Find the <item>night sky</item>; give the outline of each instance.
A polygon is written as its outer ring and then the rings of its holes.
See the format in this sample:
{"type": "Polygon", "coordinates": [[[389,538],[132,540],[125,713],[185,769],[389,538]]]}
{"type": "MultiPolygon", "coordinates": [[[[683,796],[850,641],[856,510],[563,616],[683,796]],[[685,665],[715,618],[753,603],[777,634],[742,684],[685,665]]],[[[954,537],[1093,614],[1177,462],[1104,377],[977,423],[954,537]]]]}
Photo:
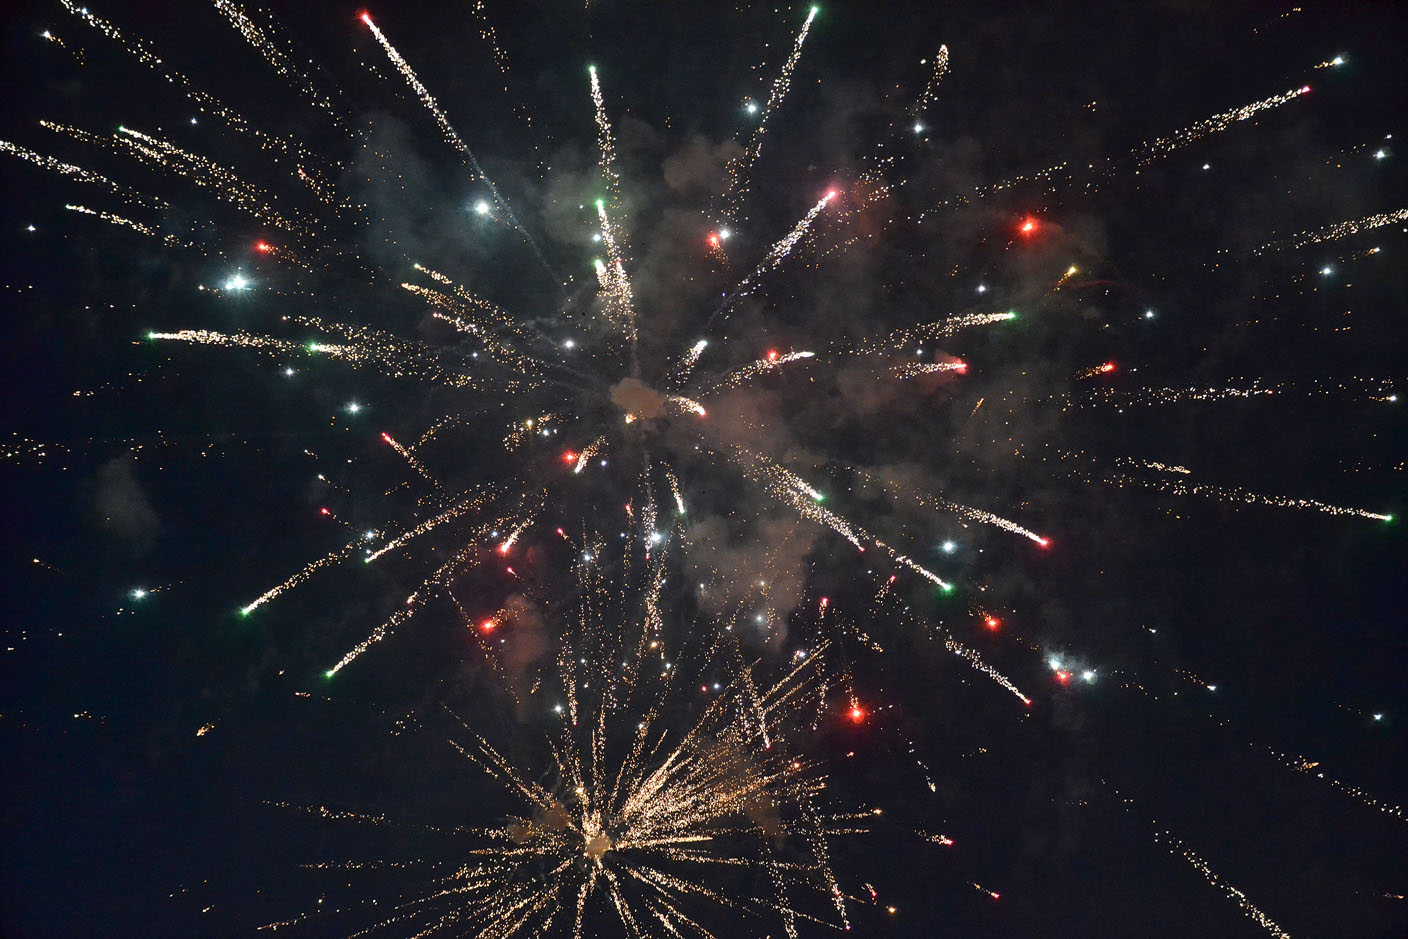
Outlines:
{"type": "MultiPolygon", "coordinates": [[[[1408,15],[1396,4],[825,3],[736,204],[724,168],[747,144],[808,6],[579,2],[385,4],[368,8],[498,188],[501,202],[450,144],[350,5],[317,0],[248,10],[299,68],[283,78],[211,6],[89,0],[89,8],[163,59],[154,70],[55,1],[4,5],[1,140],[78,165],[126,186],[119,194],[0,152],[0,272],[6,329],[0,372],[0,753],[4,822],[0,932],[8,936],[228,936],[313,913],[287,936],[348,935],[386,918],[399,898],[429,892],[414,866],[328,874],[316,862],[459,858],[445,827],[503,825],[514,804],[446,743],[469,727],[530,762],[560,723],[544,690],[581,598],[571,563],[595,535],[624,630],[641,626],[640,480],[670,512],[661,599],[665,645],[680,648],[728,624],[742,660],[771,678],[827,638],[825,712],[787,743],[829,775],[825,804],[837,810],[883,808],[865,833],[834,838],[831,859],[857,936],[1404,936],[1408,922],[1405,498],[1408,223],[1328,228],[1405,208],[1408,15]],[[250,600],[366,529],[383,541],[478,485],[545,496],[508,559],[483,550],[405,623],[329,679],[330,670],[463,545],[450,525],[388,563],[333,565],[245,616],[250,600]],[[442,272],[514,315],[555,380],[525,391],[485,343],[446,326],[402,281],[438,287],[411,262],[442,272]],[[480,389],[299,350],[276,353],[146,338],[187,328],[340,343],[308,315],[396,335],[400,360],[490,376],[480,389]],[[615,384],[628,374],[661,388],[673,361],[706,335],[697,387],[775,351],[819,353],[702,397],[708,417],[660,417],[623,431],[615,384]],[[599,197],[621,216],[641,340],[634,372],[613,336],[592,268],[599,197]],[[761,453],[825,492],[825,506],[867,532],[863,553],[703,447],[761,453]],[[193,174],[158,169],[106,144],[121,124],[211,159],[249,184],[262,221],[193,174]],[[615,141],[620,198],[602,182],[587,65],[596,65],[615,141]],[[885,337],[956,315],[1014,311],[1016,319],[898,345],[885,337]],[[1046,547],[973,517],[920,505],[895,491],[935,493],[1049,537],[1046,547]],[[435,485],[382,442],[383,431],[409,446],[446,414],[465,419],[418,453],[435,485]],[[1177,137],[1207,118],[1307,85],[1312,91],[1228,126],[1177,137]],[[297,140],[345,209],[318,200],[274,140],[297,140]],[[775,244],[832,188],[837,194],[783,262],[753,275],[775,244]],[[237,131],[163,75],[169,67],[240,114],[257,133],[237,131]],[[508,605],[505,663],[490,662],[473,623],[508,605]],[[557,409],[559,433],[507,450],[506,426],[557,409]],[[1031,698],[1030,706],[944,647],[948,634],[1031,698]],[[942,43],[951,62],[927,109],[914,109],[942,43]],[[604,465],[570,466],[598,433],[613,434],[604,465]],[[338,822],[304,808],[385,815],[381,826],[338,822]],[[64,208],[69,203],[141,222],[148,235],[64,208]],[[904,365],[961,361],[965,370],[898,378],[904,365]],[[687,515],[660,486],[665,462],[677,473],[687,515]],[[954,583],[946,594],[882,547],[954,583]]],[[[710,909],[692,908],[721,936],[784,936],[777,913],[710,909]]],[[[625,934],[605,902],[590,908],[586,936],[625,934]]],[[[664,720],[687,729],[705,703],[679,695],[664,720]]]]}

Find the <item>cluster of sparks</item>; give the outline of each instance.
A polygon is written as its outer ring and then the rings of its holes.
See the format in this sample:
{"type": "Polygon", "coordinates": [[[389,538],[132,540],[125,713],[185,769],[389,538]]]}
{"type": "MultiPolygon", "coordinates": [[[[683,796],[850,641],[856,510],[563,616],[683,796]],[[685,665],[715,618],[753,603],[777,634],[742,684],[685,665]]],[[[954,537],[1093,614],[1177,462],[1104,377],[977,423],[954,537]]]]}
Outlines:
{"type": "MultiPolygon", "coordinates": [[[[616,591],[599,564],[580,563],[577,625],[563,622],[563,649],[533,692],[566,700],[541,749],[541,766],[508,759],[504,750],[460,720],[449,744],[520,805],[500,827],[436,828],[435,833],[454,842],[459,859],[445,864],[429,861],[327,861],[309,867],[349,872],[407,866],[427,874],[428,891],[404,897],[364,935],[393,928],[421,935],[456,930],[502,939],[557,931],[582,939],[599,904],[618,920],[621,935],[715,936],[707,909],[779,918],[784,934],[795,939],[799,921],[823,922],[848,930],[847,897],[832,870],[830,842],[837,836],[863,833],[877,809],[837,814],[824,808],[826,776],[796,749],[825,707],[824,645],[810,651],[766,687],[755,678],[756,664],[736,664],[732,680],[699,685],[710,697],[687,725],[670,718],[689,707],[675,698],[691,686],[686,672],[704,673],[740,651],[727,630],[699,630],[708,645],[684,650],[658,674],[631,667],[639,651],[652,645],[651,587],[642,596],[616,591]],[[709,886],[709,871],[757,874],[772,887],[764,896],[743,895],[709,886]],[[622,667],[597,674],[587,664],[619,661],[622,667]],[[643,617],[629,613],[633,596],[647,608],[643,617]]],[[[309,810],[324,818],[376,825],[390,824],[388,817],[318,807],[309,810]]],[[[514,618],[508,610],[469,627],[489,637],[514,618]]],[[[305,923],[306,915],[264,926],[275,931],[305,923]]]]}
{"type": "MultiPolygon", "coordinates": [[[[394,612],[329,667],[328,678],[344,670],[438,599],[463,607],[452,587],[471,570],[495,563],[511,575],[527,541],[566,540],[588,569],[604,555],[601,537],[574,537],[549,507],[574,504],[584,480],[625,453],[624,566],[645,582],[638,636],[607,643],[600,623],[564,643],[555,674],[566,708],[543,765],[527,771],[470,728],[454,747],[523,804],[523,814],[502,827],[473,830],[465,861],[437,873],[430,893],[405,899],[376,929],[469,930],[486,937],[537,935],[566,924],[580,938],[598,902],[613,912],[625,935],[714,935],[695,911],[701,902],[736,912],[777,914],[791,937],[799,919],[818,919],[789,898],[798,887],[815,888],[833,914],[827,921],[849,929],[845,895],[831,869],[828,838],[860,830],[861,815],[827,815],[818,807],[826,778],[786,743],[800,732],[802,710],[825,707],[818,649],[765,689],[742,664],[683,733],[665,726],[666,699],[685,685],[660,602],[676,547],[686,542],[692,480],[726,474],[795,521],[835,535],[858,555],[873,550],[895,573],[875,593],[875,608],[929,637],[1029,707],[1034,701],[974,647],[911,609],[890,586],[901,573],[948,594],[957,585],[900,544],[884,540],[826,495],[840,467],[897,505],[956,522],[988,526],[1045,549],[1054,541],[1028,523],[829,458],[810,465],[757,451],[711,426],[711,416],[739,389],[809,370],[865,366],[878,382],[962,381],[970,362],[936,351],[935,361],[900,360],[896,350],[922,349],[965,330],[1000,326],[1018,318],[1012,310],[972,310],[814,349],[730,351],[715,335],[736,309],[806,248],[821,249],[817,231],[879,202],[892,186],[878,169],[867,169],[853,188],[806,195],[806,210],[695,323],[703,326],[660,356],[644,350],[620,167],[602,79],[594,65],[587,72],[604,197],[594,201],[595,225],[605,257],[593,261],[597,291],[587,304],[605,338],[591,357],[567,360],[575,342],[550,339],[545,328],[408,257],[396,271],[353,256],[348,277],[423,303],[429,315],[478,343],[474,354],[310,314],[285,315],[282,327],[319,338],[197,328],[149,332],[148,340],[246,350],[280,362],[320,356],[389,377],[516,403],[507,421],[480,406],[445,414],[418,436],[379,434],[424,489],[412,518],[366,532],[310,562],[239,608],[246,617],[332,567],[408,552],[436,532],[454,540],[394,612]],[[550,464],[467,489],[448,484],[440,436],[492,419],[503,425],[503,453],[524,453],[545,437],[558,448],[550,464]],[[728,868],[764,875],[771,895],[739,897],[709,885],[709,873],[728,868]],[[667,457],[652,449],[650,431],[666,426],[693,445],[667,457]],[[542,769],[555,771],[557,785],[537,782],[542,769]]],[[[108,135],[49,120],[41,126],[67,140],[182,179],[245,219],[275,232],[252,249],[296,280],[288,295],[312,297],[318,249],[338,225],[367,211],[336,184],[345,169],[298,142],[262,131],[164,62],[148,43],[64,0],[67,11],[118,45],[232,130],[294,167],[289,177],[317,203],[311,210],[157,134],[122,126],[108,135]]],[[[958,203],[1033,184],[1049,191],[1083,173],[1092,189],[1126,166],[1144,166],[1310,92],[1305,85],[1207,118],[1175,133],[1146,141],[1105,167],[1058,165],[972,190],[950,201],[958,203]]],[[[182,251],[211,252],[195,233],[175,227],[168,202],[63,160],[2,140],[0,151],[108,194],[141,219],[71,202],[65,208],[182,251]]],[[[521,237],[557,289],[566,286],[435,97],[368,12],[360,19],[487,197],[475,210],[521,237]]],[[[1184,465],[1120,458],[1115,471],[1084,478],[1167,494],[1392,521],[1386,513],[1191,481],[1184,465]]],[[[784,101],[818,10],[811,8],[742,141],[714,217],[739,225],[772,114],[784,101]]],[[[240,3],[212,0],[216,9],[271,68],[357,146],[364,135],[240,3]]],[[[1266,398],[1279,389],[1251,387],[1082,388],[1057,396],[1064,408],[1127,408],[1266,398]]],[[[1292,250],[1408,220],[1406,208],[1278,238],[1255,251],[1292,250]]],[[[1174,837],[1158,836],[1274,936],[1287,934],[1174,837]]],[[[932,59],[922,94],[904,110],[917,134],[950,64],[947,46],[932,59]]],[[[487,652],[513,616],[464,617],[487,652]]],[[[881,651],[883,645],[830,609],[823,597],[819,619],[881,651]]],[[[40,459],[57,446],[17,438],[0,457],[40,459]]],[[[1094,681],[1097,671],[1051,660],[1056,682],[1094,681]]],[[[508,62],[478,2],[481,31],[504,78],[508,62]]],[[[250,293],[256,280],[239,271],[213,293],[250,293]]],[[[1081,369],[1072,380],[1091,383],[1118,370],[1109,361],[1081,369]]],[[[1016,228],[1018,239],[1040,236],[1044,223],[1028,216],[1016,228]]],[[[1369,800],[1378,810],[1402,819],[1402,808],[1369,800]]],[[[851,720],[863,724],[869,711],[852,701],[851,720]]],[[[1073,264],[1051,289],[1071,289],[1073,264]]],[[[719,254],[730,228],[708,236],[719,254]]],[[[1362,802],[1366,794],[1329,780],[1362,802]]],[[[981,613],[990,632],[1000,619],[981,613]]]]}

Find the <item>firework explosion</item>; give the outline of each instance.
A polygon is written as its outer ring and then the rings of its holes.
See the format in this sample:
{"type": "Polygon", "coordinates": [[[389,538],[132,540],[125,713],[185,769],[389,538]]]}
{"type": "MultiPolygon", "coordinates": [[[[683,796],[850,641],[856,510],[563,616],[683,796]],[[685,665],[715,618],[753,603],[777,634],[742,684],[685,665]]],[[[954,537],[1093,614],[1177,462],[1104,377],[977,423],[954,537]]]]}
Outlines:
{"type": "MultiPolygon", "coordinates": [[[[498,783],[519,805],[500,828],[438,827],[445,837],[460,844],[461,858],[445,866],[422,859],[395,862],[424,874],[429,889],[398,899],[389,917],[365,930],[425,933],[468,930],[479,936],[502,937],[558,931],[581,937],[590,921],[613,916],[622,935],[721,935],[705,926],[719,908],[746,917],[773,916],[788,936],[796,936],[798,922],[828,922],[848,929],[847,899],[830,867],[830,838],[862,832],[873,812],[831,815],[819,804],[827,781],[793,743],[813,734],[826,705],[821,652],[804,657],[769,688],[754,683],[754,665],[727,665],[740,652],[725,630],[696,623],[692,632],[713,644],[713,649],[682,649],[665,668],[645,676],[630,667],[631,648],[655,641],[645,608],[611,596],[597,559],[579,565],[582,580],[577,624],[552,623],[563,644],[557,662],[532,693],[553,701],[558,723],[536,768],[513,760],[461,720],[450,746],[498,783]],[[756,875],[772,886],[767,895],[751,896],[747,885],[756,875]],[[667,725],[693,711],[694,723],[678,731],[667,725]],[[600,675],[597,666],[620,660],[621,667],[600,675]],[[810,907],[797,899],[804,891],[817,899],[810,907]],[[738,881],[730,890],[714,886],[720,879],[738,881]],[[731,671],[727,684],[706,676],[731,671]]],[[[378,873],[390,865],[382,860],[313,863],[315,871],[378,873]]],[[[385,817],[308,807],[317,816],[378,825],[393,824],[385,817]]],[[[527,608],[520,600],[516,610],[479,625],[483,637],[513,625],[527,608]]],[[[271,932],[306,924],[314,914],[266,925],[271,932]]]]}
{"type": "MultiPolygon", "coordinates": [[[[222,92],[219,77],[139,33],[140,17],[60,0],[66,28],[42,35],[75,69],[111,69],[164,89],[159,102],[108,128],[58,112],[0,141],[2,154],[63,181],[65,224],[145,257],[164,256],[201,273],[133,339],[149,366],[72,394],[106,400],[164,381],[190,388],[222,369],[349,389],[336,404],[317,392],[327,421],[257,443],[306,454],[320,535],[289,539],[227,579],[190,574],[201,590],[227,598],[242,626],[290,634],[307,618],[324,688],[411,682],[430,645],[453,641],[530,737],[549,724],[547,753],[525,762],[471,720],[455,745],[524,804],[506,827],[469,826],[479,841],[374,927],[409,934],[464,930],[502,937],[561,929],[581,937],[603,916],[631,934],[718,934],[718,911],[779,916],[789,936],[819,920],[848,925],[845,897],[865,894],[829,858],[825,838],[851,822],[816,809],[822,778],[794,749],[801,663],[837,695],[811,694],[815,719],[863,726],[922,691],[875,709],[863,691],[961,660],[955,682],[975,680],[1017,720],[1109,685],[1163,708],[1187,681],[1212,694],[1218,686],[1115,639],[1115,623],[1090,632],[1058,623],[1069,615],[1037,591],[1138,504],[1177,521],[1201,511],[1326,516],[1326,524],[1380,526],[1394,522],[1391,488],[1326,486],[1316,473],[1248,473],[1227,441],[1276,407],[1390,408],[1398,399],[1392,378],[1330,375],[1329,357],[1259,371],[1251,358],[1199,357],[1194,339],[1151,340],[1167,315],[1154,279],[1211,279],[1311,249],[1342,255],[1292,279],[1303,294],[1368,275],[1384,250],[1359,241],[1401,227],[1406,210],[1380,205],[1255,228],[1131,280],[1080,209],[1123,198],[1182,162],[1213,172],[1203,155],[1225,137],[1253,150],[1260,125],[1289,119],[1346,60],[1307,58],[1291,80],[1261,77],[1123,143],[1008,174],[979,169],[947,130],[949,88],[966,73],[956,36],[930,36],[891,92],[859,105],[843,151],[826,144],[798,165],[822,97],[808,59],[828,29],[826,10],[756,17],[770,36],[723,142],[678,127],[680,101],[655,114],[621,49],[583,61],[547,102],[527,94],[492,6],[471,10],[511,130],[489,133],[422,41],[425,22],[370,10],[346,17],[358,69],[333,79],[268,12],[218,0],[201,30],[260,59],[297,122],[269,119],[268,106],[222,92]],[[640,597],[630,641],[604,638],[600,610],[542,633],[525,625],[525,605],[562,608],[585,569],[609,568],[640,597]],[[696,684],[679,672],[727,649],[727,673],[691,725],[667,716],[696,684]],[[720,886],[734,867],[769,881],[771,892],[720,886]],[[782,810],[781,834],[755,819],[762,804],[782,810]],[[783,862],[774,853],[784,834],[806,857],[783,862]],[[171,107],[192,109],[189,126],[164,129],[171,107]],[[801,885],[820,891],[816,910],[789,897],[801,885]],[[342,596],[347,614],[331,627],[321,610],[342,596]],[[1224,440],[1187,430],[1216,423],[1229,428],[1224,440]]],[[[227,444],[196,430],[55,440],[14,433],[3,459],[20,466],[118,453],[99,472],[103,491],[133,492],[132,461],[204,459],[227,444]]],[[[1258,738],[1251,749],[1361,807],[1402,820],[1393,793],[1324,771],[1258,738]]],[[[1291,918],[1247,897],[1201,841],[1159,834],[1261,927],[1279,936],[1291,918]]],[[[937,796],[934,744],[896,725],[900,770],[937,796]]],[[[127,593],[121,616],[178,591],[185,573],[127,593]]],[[[971,866],[953,882],[1005,903],[991,867],[971,866]]],[[[953,829],[952,817],[920,802],[908,827],[953,829]]],[[[116,514],[121,532],[144,528],[128,497],[116,514]]],[[[1123,782],[1104,807],[1129,816],[1132,803],[1123,782]]],[[[1141,638],[1159,627],[1118,623],[1141,638]]]]}

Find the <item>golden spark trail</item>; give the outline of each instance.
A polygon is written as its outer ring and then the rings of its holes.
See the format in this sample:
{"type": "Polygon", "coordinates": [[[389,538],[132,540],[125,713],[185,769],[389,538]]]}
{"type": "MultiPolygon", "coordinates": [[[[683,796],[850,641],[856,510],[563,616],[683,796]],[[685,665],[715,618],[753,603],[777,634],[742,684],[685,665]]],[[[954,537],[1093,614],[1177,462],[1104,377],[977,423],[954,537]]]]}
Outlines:
{"type": "Polygon", "coordinates": [[[591,94],[595,110],[595,119],[598,131],[599,158],[602,177],[615,203],[619,204],[621,198],[620,189],[620,179],[614,165],[615,157],[615,146],[606,112],[596,68],[593,64],[588,70],[590,76],[591,94]]]}
{"type": "Polygon", "coordinates": [[[725,214],[736,223],[740,205],[749,188],[748,178],[754,164],[760,155],[770,115],[782,102],[790,88],[792,74],[801,56],[803,45],[819,7],[812,6],[793,44],[792,50],[783,65],[780,74],[775,78],[758,118],[758,124],[743,155],[731,162],[728,168],[730,183],[725,214]]]}
{"type": "Polygon", "coordinates": [[[596,456],[607,443],[606,437],[603,435],[598,437],[581,451],[576,460],[573,470],[574,475],[580,474],[590,460],[596,456]]]}
{"type": "Polygon", "coordinates": [[[1340,239],[1399,222],[1408,221],[1408,207],[1397,210],[1370,215],[1362,218],[1335,223],[1313,231],[1304,231],[1285,239],[1269,242],[1253,250],[1252,255],[1259,256],[1268,252],[1286,249],[1296,249],[1310,245],[1340,239]]]}
{"type": "Polygon", "coordinates": [[[737,300],[747,296],[756,288],[758,279],[778,266],[786,259],[820,212],[836,197],[837,192],[833,190],[826,193],[793,228],[790,232],[773,245],[762,262],[746,277],[733,290],[710,318],[710,322],[737,300]]]}
{"type": "Polygon", "coordinates": [[[325,203],[337,204],[330,185],[314,157],[302,145],[265,132],[246,121],[239,113],[224,105],[219,99],[201,90],[186,75],[167,68],[162,57],[150,48],[143,38],[125,36],[116,26],[91,14],[86,7],[80,8],[71,0],[59,0],[65,9],[119,45],[141,63],[156,72],[200,106],[203,112],[215,115],[236,132],[253,137],[265,149],[274,148],[293,159],[296,165],[295,177],[325,203]]]}
{"type": "Polygon", "coordinates": [[[1136,485],[1162,493],[1184,496],[1197,496],[1223,502],[1237,502],[1286,508],[1313,510],[1336,516],[1355,516],[1390,523],[1395,516],[1389,514],[1375,513],[1364,509],[1332,505],[1312,499],[1296,498],[1262,494],[1240,488],[1207,484],[1192,484],[1170,479],[1146,480],[1120,473],[1112,473],[1106,479],[1115,486],[1136,485]]]}
{"type": "MultiPolygon", "coordinates": [[[[1212,134],[1221,132],[1266,110],[1277,107],[1297,99],[1310,91],[1310,86],[1302,86],[1204,119],[1195,124],[1166,136],[1145,142],[1131,150],[1127,157],[1139,167],[1146,166],[1212,134]]],[[[1028,183],[1043,183],[1048,191],[1055,192],[1058,177],[1063,177],[1066,183],[1074,182],[1076,175],[1068,159],[1042,170],[1015,176],[997,183],[974,187],[969,194],[949,199],[928,210],[918,213],[916,220],[922,222],[929,213],[947,206],[959,205],[1028,183]]],[[[1101,184],[1117,174],[1119,167],[1115,161],[1106,159],[1097,170],[1095,164],[1087,164],[1088,179],[1083,188],[1086,193],[1097,191],[1101,184]]]]}
{"type": "Polygon", "coordinates": [[[561,279],[552,270],[537,243],[520,222],[508,202],[502,195],[492,180],[483,169],[473,152],[457,133],[434,97],[422,83],[407,61],[400,54],[376,25],[368,13],[362,13],[360,18],[372,32],[390,60],[414,91],[425,108],[431,113],[445,137],[468,161],[477,176],[488,187],[496,204],[502,209],[514,228],[532,248],[539,261],[553,276],[555,281],[560,283],[561,279]]]}
{"type": "Polygon", "coordinates": [[[179,149],[168,143],[125,127],[118,127],[118,133],[110,137],[101,136],[70,125],[41,120],[39,126],[83,142],[105,147],[133,157],[140,162],[156,165],[189,180],[195,185],[209,190],[222,200],[266,223],[309,238],[316,238],[317,234],[307,222],[288,218],[272,207],[269,195],[244,181],[214,162],[179,149]]]}
{"type": "Polygon", "coordinates": [[[952,371],[962,372],[966,370],[966,363],[959,361],[943,363],[908,363],[895,366],[891,368],[891,376],[898,380],[906,380],[924,375],[952,371]]]}
{"type": "Polygon", "coordinates": [[[246,13],[242,4],[231,0],[211,0],[214,6],[252,47],[256,49],[274,71],[293,85],[344,131],[348,130],[335,106],[298,67],[246,13]]]}
{"type": "Polygon", "coordinates": [[[477,494],[440,514],[430,519],[425,520],[386,543],[379,549],[365,557],[368,563],[426,533],[469,512],[481,510],[489,497],[486,493],[477,494]]]}
{"type": "Polygon", "coordinates": [[[145,195],[94,172],[24,148],[5,140],[0,140],[0,153],[8,153],[55,173],[73,178],[83,182],[102,186],[125,201],[158,211],[166,211],[171,207],[165,201],[145,195]]]}
{"type": "Polygon", "coordinates": [[[721,390],[736,387],[785,364],[815,357],[815,353],[808,351],[796,351],[778,355],[773,354],[741,367],[725,375],[709,388],[707,393],[715,393],[721,390]]]}
{"type": "Polygon", "coordinates": [[[1132,152],[1140,166],[1145,166],[1211,134],[1220,132],[1239,122],[1244,121],[1264,111],[1281,106],[1310,92],[1310,86],[1305,85],[1210,117],[1175,133],[1140,145],[1132,152]]]}
{"type": "Polygon", "coordinates": [[[686,353],[678,365],[672,382],[676,388],[683,387],[688,380],[701,355],[708,345],[708,340],[701,339],[696,342],[686,353]]]}
{"type": "Polygon", "coordinates": [[[988,511],[954,502],[937,495],[908,488],[889,480],[881,480],[853,465],[852,470],[866,479],[879,482],[886,490],[897,496],[905,496],[920,506],[957,515],[963,518],[989,525],[1021,536],[1043,547],[1049,546],[1049,539],[1018,524],[988,511]]]}
{"type": "Polygon", "coordinates": [[[380,437],[408,462],[407,463],[429,482],[438,487],[439,483],[421,463],[417,460],[413,454],[393,438],[389,433],[383,432],[380,437]]]}
{"type": "Polygon", "coordinates": [[[240,609],[240,613],[245,616],[287,591],[303,583],[313,574],[324,567],[341,562],[366,543],[360,538],[349,543],[342,548],[328,554],[308,564],[302,569],[240,609]]]}
{"type": "MultiPolygon", "coordinates": [[[[1277,939],[1293,939],[1290,935],[1254,904],[1250,900],[1243,891],[1229,883],[1210,866],[1205,860],[1169,831],[1160,829],[1158,821],[1154,820],[1154,842],[1165,847],[1172,855],[1179,856],[1202,875],[1205,880],[1235,902],[1246,915],[1277,939]]],[[[1118,789],[1101,780],[1119,799],[1122,807],[1127,813],[1131,812],[1133,800],[1122,796],[1118,789]]]]}
{"type": "Polygon", "coordinates": [[[851,346],[838,346],[833,351],[837,354],[864,355],[889,355],[896,348],[934,340],[954,334],[960,330],[1015,320],[1017,315],[1014,311],[999,313],[962,314],[931,322],[893,331],[883,339],[869,339],[851,346]]]}
{"type": "Polygon", "coordinates": [[[86,215],[93,216],[117,226],[127,228],[146,236],[160,240],[169,247],[193,248],[205,254],[205,249],[201,246],[183,241],[170,234],[163,235],[145,224],[105,211],[95,210],[78,204],[65,204],[64,209],[86,215]]]}

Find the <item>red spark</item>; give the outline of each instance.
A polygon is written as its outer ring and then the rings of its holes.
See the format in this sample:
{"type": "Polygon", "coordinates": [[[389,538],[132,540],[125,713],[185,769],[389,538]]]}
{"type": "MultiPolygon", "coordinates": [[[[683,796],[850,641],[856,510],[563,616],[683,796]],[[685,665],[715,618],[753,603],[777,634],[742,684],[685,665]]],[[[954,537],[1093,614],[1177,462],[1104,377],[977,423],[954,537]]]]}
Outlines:
{"type": "Polygon", "coordinates": [[[389,443],[391,442],[391,438],[389,434],[385,432],[381,432],[381,438],[385,441],[389,443]]]}
{"type": "Polygon", "coordinates": [[[837,189],[831,189],[827,191],[825,198],[828,200],[831,200],[837,197],[838,193],[837,189]]]}
{"type": "Polygon", "coordinates": [[[1000,625],[1000,620],[997,618],[989,615],[985,619],[986,626],[991,630],[996,630],[1000,625]]]}
{"type": "Polygon", "coordinates": [[[1048,547],[1050,543],[1050,539],[1046,537],[1042,537],[1037,539],[1037,543],[1044,548],[1048,547]]]}
{"type": "Polygon", "coordinates": [[[768,361],[774,361],[778,359],[779,355],[778,350],[770,350],[766,353],[768,361]]]}
{"type": "Polygon", "coordinates": [[[256,243],[255,250],[262,252],[268,252],[272,250],[272,248],[268,243],[261,241],[256,243]]]}
{"type": "Polygon", "coordinates": [[[711,246],[718,246],[720,240],[717,234],[711,232],[708,236],[708,241],[711,246]]]}
{"type": "Polygon", "coordinates": [[[1100,366],[1100,371],[1104,373],[1112,372],[1117,368],[1114,362],[1106,362],[1100,366]]]}
{"type": "Polygon", "coordinates": [[[864,710],[858,706],[853,706],[849,712],[850,717],[853,722],[858,723],[862,722],[865,716],[864,710]]]}
{"type": "Polygon", "coordinates": [[[1029,235],[1035,232],[1038,227],[1037,221],[1031,217],[1026,217],[1019,227],[1019,231],[1025,235],[1029,235]]]}
{"type": "Polygon", "coordinates": [[[481,630],[486,633],[491,632],[495,629],[497,624],[494,620],[490,619],[482,622],[480,626],[481,630]]]}
{"type": "Polygon", "coordinates": [[[967,367],[967,362],[960,361],[954,364],[955,370],[962,372],[966,371],[967,367]]]}
{"type": "Polygon", "coordinates": [[[1056,678],[1063,685],[1068,683],[1071,677],[1070,673],[1063,670],[1056,672],[1056,678]]]}
{"type": "Polygon", "coordinates": [[[563,457],[563,462],[570,463],[577,459],[577,455],[573,452],[569,450],[564,452],[563,457]]]}
{"type": "Polygon", "coordinates": [[[325,516],[330,515],[330,511],[327,507],[320,508],[320,514],[325,516]]]}
{"type": "Polygon", "coordinates": [[[358,18],[364,23],[369,26],[373,25],[369,12],[364,10],[358,14],[358,18]]]}

